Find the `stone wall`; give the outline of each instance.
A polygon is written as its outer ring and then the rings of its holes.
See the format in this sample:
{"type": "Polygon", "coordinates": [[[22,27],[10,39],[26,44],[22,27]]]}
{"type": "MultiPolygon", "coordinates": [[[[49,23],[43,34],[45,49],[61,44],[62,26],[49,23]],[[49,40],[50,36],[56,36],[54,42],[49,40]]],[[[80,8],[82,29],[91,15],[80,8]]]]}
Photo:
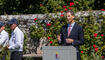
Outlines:
{"type": "MultiPolygon", "coordinates": [[[[31,39],[30,31],[30,27],[33,25],[37,26],[36,25],[34,21],[34,18],[36,18],[41,21],[42,20],[44,20],[48,18],[46,16],[48,15],[42,14],[29,14],[27,15],[1,15],[0,17],[0,21],[4,22],[4,23],[8,23],[8,20],[9,22],[12,18],[16,18],[17,19],[19,23],[18,27],[25,33],[23,34],[27,34],[28,39],[26,43],[27,43],[27,46],[25,47],[27,47],[24,53],[27,54],[36,53],[37,51],[38,50],[39,50],[40,47],[37,49],[37,47],[41,45],[38,44],[40,44],[39,41],[40,40],[35,39],[31,39]]],[[[40,43],[42,39],[43,40],[42,38],[40,41],[40,43]]],[[[45,37],[44,40],[46,39],[45,37]]],[[[7,25],[8,25],[9,24],[7,24],[7,25]]]]}

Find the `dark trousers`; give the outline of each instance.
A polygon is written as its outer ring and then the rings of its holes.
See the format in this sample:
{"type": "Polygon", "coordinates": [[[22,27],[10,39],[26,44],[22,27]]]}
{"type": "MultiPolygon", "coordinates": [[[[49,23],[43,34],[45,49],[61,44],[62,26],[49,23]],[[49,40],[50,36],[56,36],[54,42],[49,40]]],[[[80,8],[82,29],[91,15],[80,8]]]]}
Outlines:
{"type": "Polygon", "coordinates": [[[77,60],[81,60],[80,54],[81,53],[77,52],[77,60]]]}
{"type": "Polygon", "coordinates": [[[5,60],[6,56],[6,53],[4,53],[2,58],[0,58],[0,60],[5,60]]]}
{"type": "Polygon", "coordinates": [[[23,52],[21,51],[15,51],[11,53],[11,57],[10,60],[22,60],[23,52]]]}

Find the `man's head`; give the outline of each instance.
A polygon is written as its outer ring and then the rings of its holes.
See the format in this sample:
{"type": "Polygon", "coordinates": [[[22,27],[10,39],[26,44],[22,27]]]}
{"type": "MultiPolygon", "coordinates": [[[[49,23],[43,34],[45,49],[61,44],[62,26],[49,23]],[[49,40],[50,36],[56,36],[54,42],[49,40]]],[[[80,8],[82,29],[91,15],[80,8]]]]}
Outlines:
{"type": "Polygon", "coordinates": [[[67,19],[69,23],[75,22],[74,21],[75,15],[73,11],[71,10],[70,10],[66,12],[67,19]]]}
{"type": "Polygon", "coordinates": [[[18,23],[18,21],[14,18],[12,19],[10,19],[12,20],[7,23],[10,24],[10,29],[13,30],[17,27],[18,23]]]}
{"type": "Polygon", "coordinates": [[[5,27],[4,23],[0,22],[0,32],[2,32],[5,28],[5,27]]]}

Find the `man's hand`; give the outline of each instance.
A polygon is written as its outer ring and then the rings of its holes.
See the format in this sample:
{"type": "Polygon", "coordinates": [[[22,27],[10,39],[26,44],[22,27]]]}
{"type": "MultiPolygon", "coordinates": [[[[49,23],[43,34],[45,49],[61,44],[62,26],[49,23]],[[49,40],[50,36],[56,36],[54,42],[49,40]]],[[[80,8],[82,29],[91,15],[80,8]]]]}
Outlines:
{"type": "Polygon", "coordinates": [[[66,41],[68,43],[73,43],[75,41],[73,39],[67,38],[66,41]]]}
{"type": "Polygon", "coordinates": [[[7,46],[3,48],[5,49],[3,50],[8,50],[8,46],[7,46]]]}
{"type": "Polygon", "coordinates": [[[61,39],[60,40],[60,35],[57,35],[57,40],[60,41],[61,39]]]}

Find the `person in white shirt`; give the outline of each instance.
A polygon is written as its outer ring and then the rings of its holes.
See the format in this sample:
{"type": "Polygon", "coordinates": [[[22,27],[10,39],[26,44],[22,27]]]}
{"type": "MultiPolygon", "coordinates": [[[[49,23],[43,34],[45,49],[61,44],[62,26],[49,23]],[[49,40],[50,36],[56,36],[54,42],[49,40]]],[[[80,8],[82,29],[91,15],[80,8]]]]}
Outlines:
{"type": "Polygon", "coordinates": [[[18,21],[14,18],[12,19],[10,19],[12,20],[7,23],[10,24],[10,29],[14,32],[11,33],[11,37],[9,41],[9,45],[8,49],[11,51],[11,55],[10,60],[22,60],[23,52],[23,48],[24,38],[24,34],[18,27],[18,21]]]}
{"type": "MultiPolygon", "coordinates": [[[[0,23],[0,53],[1,53],[3,48],[7,47],[9,39],[8,33],[4,30],[5,28],[5,24],[1,22],[0,23]]],[[[1,58],[0,59],[1,60],[5,60],[6,54],[7,53],[3,53],[3,57],[1,58]]]]}

